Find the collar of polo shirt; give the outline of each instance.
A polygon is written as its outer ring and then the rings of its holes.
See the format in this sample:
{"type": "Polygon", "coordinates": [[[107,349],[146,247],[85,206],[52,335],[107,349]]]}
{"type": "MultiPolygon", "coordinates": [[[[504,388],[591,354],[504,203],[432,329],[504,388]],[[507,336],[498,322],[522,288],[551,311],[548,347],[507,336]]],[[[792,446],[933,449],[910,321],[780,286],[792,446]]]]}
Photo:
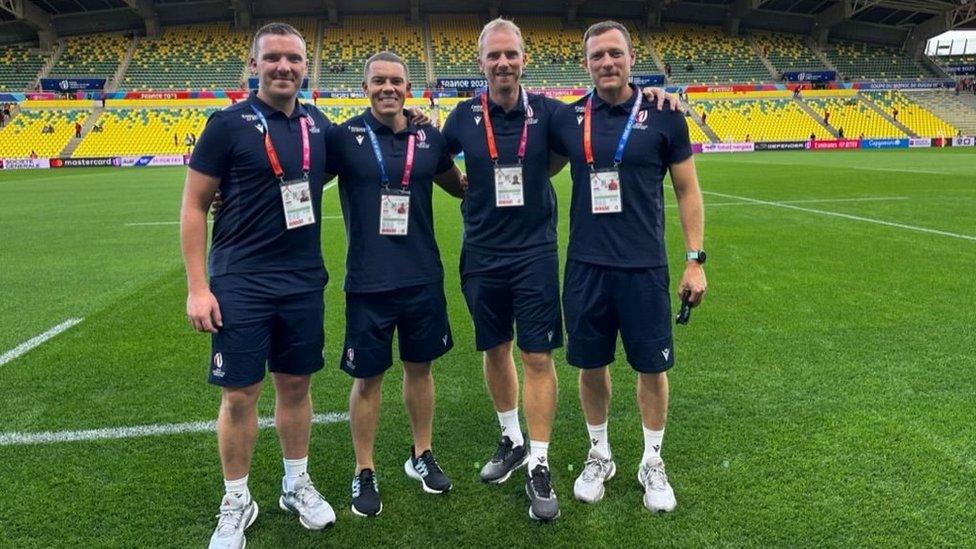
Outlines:
{"type": "MultiPolygon", "coordinates": [[[[390,128],[377,119],[376,119],[371,110],[367,108],[364,115],[365,122],[377,133],[385,132],[390,134],[394,131],[390,128]]],[[[418,129],[411,119],[412,114],[408,111],[404,109],[403,113],[407,121],[407,125],[405,129],[399,133],[417,134],[418,129]]]]}
{"type": "MultiPolygon", "coordinates": [[[[265,117],[270,117],[278,112],[284,115],[284,113],[265,103],[258,97],[256,91],[252,91],[249,97],[250,101],[258,108],[265,117]]],[[[307,111],[304,105],[295,97],[296,107],[288,118],[293,119],[306,115],[307,111]]]]}
{"type": "Polygon", "coordinates": [[[622,110],[629,113],[634,101],[638,99],[643,99],[640,90],[632,83],[628,85],[631,89],[633,93],[629,99],[623,103],[612,107],[601,98],[597,93],[593,92],[593,109],[598,110],[609,107],[613,109],[622,110]]]}
{"type": "MultiPolygon", "coordinates": [[[[519,94],[517,98],[515,107],[507,113],[520,113],[524,112],[524,108],[522,96],[522,91],[520,88],[519,94]]],[[[488,97],[488,102],[489,110],[504,110],[501,106],[492,101],[490,93],[488,97]]],[[[477,96],[475,96],[476,105],[480,98],[477,96]]]]}

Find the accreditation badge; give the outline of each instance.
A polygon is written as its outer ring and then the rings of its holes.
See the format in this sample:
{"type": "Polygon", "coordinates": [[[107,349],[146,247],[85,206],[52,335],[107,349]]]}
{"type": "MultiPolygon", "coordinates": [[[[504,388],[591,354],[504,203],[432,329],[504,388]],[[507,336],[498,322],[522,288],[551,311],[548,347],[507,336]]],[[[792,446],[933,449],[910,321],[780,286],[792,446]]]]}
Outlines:
{"type": "Polygon", "coordinates": [[[590,172],[591,196],[591,206],[593,214],[597,214],[618,213],[622,211],[621,187],[619,170],[615,169],[609,169],[605,170],[595,170],[590,172]]]}
{"type": "Polygon", "coordinates": [[[297,180],[285,181],[280,184],[280,188],[287,229],[294,229],[316,223],[311,192],[308,180],[298,179],[297,180]]]}
{"type": "Polygon", "coordinates": [[[512,207],[524,205],[524,179],[521,165],[511,165],[507,166],[496,166],[494,170],[494,176],[496,196],[496,207],[512,207]]]}
{"type": "Polygon", "coordinates": [[[410,191],[398,190],[382,189],[380,197],[380,219],[379,234],[383,235],[400,236],[408,234],[409,215],[410,205],[410,191]]]}

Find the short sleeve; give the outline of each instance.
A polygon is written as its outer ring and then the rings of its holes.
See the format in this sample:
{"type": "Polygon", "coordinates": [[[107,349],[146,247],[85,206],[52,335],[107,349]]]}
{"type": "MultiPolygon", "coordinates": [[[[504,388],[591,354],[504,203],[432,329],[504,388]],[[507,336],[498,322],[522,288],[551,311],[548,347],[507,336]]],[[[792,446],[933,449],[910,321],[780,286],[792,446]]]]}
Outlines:
{"type": "Polygon", "coordinates": [[[435,174],[440,174],[449,170],[454,166],[454,162],[446,140],[442,133],[435,131],[431,132],[431,128],[426,131],[433,133],[438,142],[438,150],[440,154],[437,163],[435,174]]]}
{"type": "Polygon", "coordinates": [[[680,112],[672,112],[668,111],[665,117],[668,123],[667,126],[669,132],[665,154],[665,160],[668,165],[675,164],[685,160],[693,155],[693,153],[690,141],[689,132],[686,119],[680,112]]]}
{"type": "Polygon", "coordinates": [[[451,155],[457,155],[463,150],[457,134],[458,128],[458,115],[460,104],[452,110],[445,122],[442,133],[447,145],[447,152],[451,155]]]}
{"type": "Polygon", "coordinates": [[[326,173],[336,175],[340,173],[340,168],[341,152],[339,135],[343,128],[342,126],[330,124],[325,131],[326,149],[326,173]]]}
{"type": "Polygon", "coordinates": [[[569,156],[568,148],[563,138],[563,131],[565,115],[572,107],[559,101],[560,105],[556,105],[548,104],[554,109],[548,126],[549,130],[549,142],[551,151],[558,155],[565,157],[569,156]]]}
{"type": "Polygon", "coordinates": [[[227,172],[232,162],[232,145],[231,132],[228,128],[228,118],[222,110],[211,115],[194,148],[189,164],[190,168],[209,176],[222,179],[227,172]]]}

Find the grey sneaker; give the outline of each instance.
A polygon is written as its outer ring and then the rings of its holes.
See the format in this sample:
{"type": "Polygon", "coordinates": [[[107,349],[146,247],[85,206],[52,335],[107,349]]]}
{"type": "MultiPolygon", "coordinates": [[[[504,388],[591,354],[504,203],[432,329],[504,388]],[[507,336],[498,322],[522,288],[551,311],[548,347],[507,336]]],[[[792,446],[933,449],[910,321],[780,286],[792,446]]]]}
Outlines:
{"type": "Polygon", "coordinates": [[[256,519],[258,515],[258,506],[254,500],[246,501],[241,497],[229,494],[224,496],[220,509],[220,513],[215,516],[219,519],[217,526],[210,540],[209,549],[242,549],[246,544],[244,532],[256,519]]]}
{"type": "Polygon", "coordinates": [[[336,519],[336,514],[331,506],[315,488],[311,480],[307,474],[301,474],[292,491],[286,491],[284,478],[282,482],[282,494],[279,499],[279,507],[283,510],[297,514],[301,525],[310,530],[320,530],[333,525],[336,519]]]}
{"type": "Polygon", "coordinates": [[[508,480],[513,471],[525,465],[528,460],[528,453],[524,444],[516,447],[508,436],[504,436],[499,440],[496,452],[483,467],[480,472],[480,477],[483,482],[494,484],[500,484],[508,480]]]}
{"type": "Polygon", "coordinates": [[[668,481],[663,460],[658,459],[643,464],[638,471],[638,480],[645,492],[643,500],[645,507],[652,512],[671,512],[677,504],[673,490],[668,481]]]}
{"type": "Polygon", "coordinates": [[[552,488],[549,469],[542,465],[537,465],[526,479],[526,492],[530,500],[529,516],[534,520],[546,522],[554,520],[560,516],[560,512],[557,497],[552,488]]]}
{"type": "Polygon", "coordinates": [[[597,503],[604,497],[605,491],[604,483],[615,476],[616,468],[615,462],[601,453],[597,448],[591,448],[581,473],[574,483],[574,495],[576,499],[588,503],[597,503]]]}

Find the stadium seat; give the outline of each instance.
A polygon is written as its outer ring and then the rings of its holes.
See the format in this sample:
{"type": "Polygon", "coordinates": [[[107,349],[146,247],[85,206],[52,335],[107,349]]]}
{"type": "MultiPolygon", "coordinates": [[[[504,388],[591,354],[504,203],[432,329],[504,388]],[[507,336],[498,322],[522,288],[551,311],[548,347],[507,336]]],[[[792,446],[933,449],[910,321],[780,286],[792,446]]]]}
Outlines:
{"type": "Polygon", "coordinates": [[[432,14],[428,17],[434,60],[435,74],[437,78],[455,77],[462,76],[469,77],[481,74],[477,65],[477,54],[478,38],[484,22],[480,16],[461,14],[456,15],[432,14]]]}
{"type": "Polygon", "coordinates": [[[921,137],[950,137],[955,136],[957,131],[955,127],[939,118],[934,114],[910,99],[906,94],[899,91],[886,91],[882,92],[869,92],[868,96],[888,113],[892,113],[894,109],[898,110],[897,120],[921,137]]]}
{"type": "Polygon", "coordinates": [[[774,80],[772,76],[746,39],[727,36],[720,27],[668,24],[664,32],[651,35],[655,45],[663,61],[671,64],[672,69],[671,80],[677,83],[724,84],[735,83],[754,83],[774,80]]]}
{"type": "Polygon", "coordinates": [[[84,123],[90,115],[90,110],[74,109],[24,109],[5,127],[0,132],[0,157],[15,158],[27,158],[33,150],[41,158],[57,157],[74,135],[74,122],[84,123]],[[49,125],[53,127],[54,133],[42,133],[42,128],[49,125]]]}
{"type": "Polygon", "coordinates": [[[0,47],[0,91],[9,92],[22,92],[31,84],[38,75],[46,59],[35,48],[24,45],[9,45],[0,47]]]}
{"type": "Polygon", "coordinates": [[[743,141],[748,135],[752,141],[798,141],[807,140],[812,133],[819,139],[833,139],[829,132],[813,119],[793,101],[788,99],[756,100],[736,100],[726,99],[711,101],[695,101],[692,108],[707,115],[706,123],[723,142],[734,141],[743,141]]]}
{"type": "Polygon", "coordinates": [[[331,90],[361,90],[365,60],[380,50],[388,50],[402,57],[407,63],[410,79],[414,86],[422,90],[426,83],[426,57],[422,28],[417,25],[410,25],[403,15],[382,15],[360,16],[344,17],[340,27],[326,27],[323,38],[320,65],[319,87],[331,90]],[[337,65],[344,65],[344,70],[338,72],[332,69],[337,65]]]}
{"type": "Polygon", "coordinates": [[[197,90],[240,89],[250,46],[251,33],[233,31],[229,23],[212,23],[214,24],[168,27],[159,38],[145,38],[140,40],[121,84],[122,89],[133,90],[197,90]]]}
{"type": "Polygon", "coordinates": [[[928,78],[935,77],[930,71],[917,63],[909,56],[892,47],[861,43],[839,41],[829,45],[825,50],[827,57],[843,76],[853,80],[905,79],[928,78]]]}
{"type": "Polygon", "coordinates": [[[97,34],[78,37],[67,38],[65,50],[55,64],[50,73],[51,77],[85,77],[96,76],[112,79],[126,54],[130,39],[120,34],[97,34]]]}
{"type": "Polygon", "coordinates": [[[908,136],[902,131],[865,104],[855,95],[846,98],[832,97],[804,98],[805,102],[822,117],[826,110],[830,113],[829,123],[832,127],[844,130],[845,138],[857,138],[862,135],[866,138],[904,138],[908,136]]]}
{"type": "Polygon", "coordinates": [[[686,117],[687,125],[688,123],[690,141],[693,143],[711,143],[711,140],[691,117],[686,117]]]}
{"type": "Polygon", "coordinates": [[[765,32],[757,32],[752,35],[756,43],[776,69],[780,72],[802,70],[827,70],[825,65],[807,45],[804,38],[800,36],[765,32]]]}
{"type": "Polygon", "coordinates": [[[97,122],[104,128],[102,132],[89,132],[72,155],[76,157],[155,154],[182,154],[187,152],[183,140],[188,132],[199,136],[205,125],[207,119],[217,108],[196,109],[192,108],[140,109],[124,109],[106,109],[97,122]],[[178,137],[174,146],[174,134],[178,137]]]}

